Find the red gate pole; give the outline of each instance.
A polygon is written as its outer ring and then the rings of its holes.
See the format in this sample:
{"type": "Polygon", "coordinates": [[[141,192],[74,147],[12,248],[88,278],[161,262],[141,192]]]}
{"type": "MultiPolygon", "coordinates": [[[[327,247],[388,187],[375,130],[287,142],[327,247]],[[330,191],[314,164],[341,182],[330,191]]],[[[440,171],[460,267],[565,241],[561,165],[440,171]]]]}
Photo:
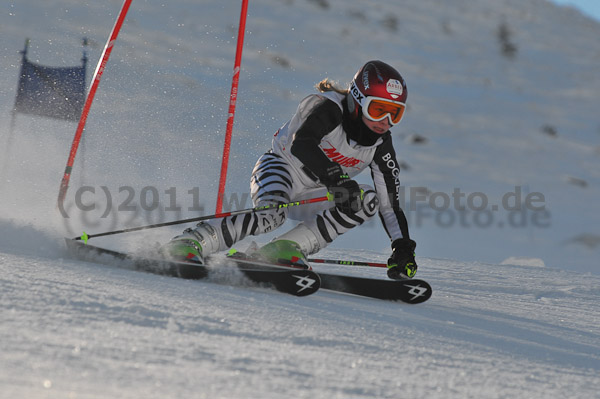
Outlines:
{"type": "Polygon", "coordinates": [[[85,125],[89,111],[101,78],[116,40],[129,8],[132,0],[124,0],[121,10],[107,42],[102,55],[98,63],[92,80],[92,84],[86,99],[74,138],[72,144],[64,175],[61,182],[58,198],[58,207],[63,215],[65,215],[63,204],[68,187],[69,181],[77,151],[85,125]]]}
{"type": "Polygon", "coordinates": [[[239,77],[242,53],[248,3],[248,0],[243,0],[240,18],[237,46],[233,73],[231,89],[228,115],[226,131],[221,168],[216,209],[216,213],[222,212],[222,205],[223,201],[227,175],[228,163],[230,152],[231,140],[236,104],[238,91],[239,77]]]}

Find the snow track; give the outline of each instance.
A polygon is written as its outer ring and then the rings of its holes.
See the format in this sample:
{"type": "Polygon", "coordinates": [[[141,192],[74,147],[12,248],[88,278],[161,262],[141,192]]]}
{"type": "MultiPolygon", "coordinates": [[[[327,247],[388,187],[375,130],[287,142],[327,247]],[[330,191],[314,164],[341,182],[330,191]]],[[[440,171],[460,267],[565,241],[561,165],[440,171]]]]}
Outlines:
{"type": "MultiPolygon", "coordinates": [[[[65,259],[55,259],[0,253],[2,323],[0,328],[2,397],[147,398],[217,397],[306,398],[384,398],[411,397],[502,398],[595,397],[600,389],[600,344],[598,304],[600,277],[574,273],[566,279],[559,270],[423,259],[421,275],[434,285],[434,296],[427,303],[413,306],[322,291],[309,297],[298,298],[263,289],[248,287],[231,287],[209,282],[183,280],[65,259]]],[[[351,273],[376,274],[382,270],[336,266],[318,266],[351,273]]],[[[354,258],[368,258],[372,254],[355,252],[354,258]]]]}

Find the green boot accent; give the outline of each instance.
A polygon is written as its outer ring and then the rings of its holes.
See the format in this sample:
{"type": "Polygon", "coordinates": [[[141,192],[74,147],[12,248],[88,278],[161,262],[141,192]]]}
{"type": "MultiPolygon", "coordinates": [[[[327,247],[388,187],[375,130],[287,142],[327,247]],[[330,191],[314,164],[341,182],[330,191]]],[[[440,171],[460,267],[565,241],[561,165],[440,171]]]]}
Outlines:
{"type": "Polygon", "coordinates": [[[161,253],[167,258],[172,260],[203,264],[202,247],[198,241],[187,238],[175,238],[164,245],[161,249],[161,253]]]}
{"type": "Polygon", "coordinates": [[[302,252],[299,245],[295,242],[290,240],[277,240],[269,243],[260,248],[253,256],[271,263],[275,263],[279,264],[288,265],[305,269],[310,269],[306,256],[302,252]]]}

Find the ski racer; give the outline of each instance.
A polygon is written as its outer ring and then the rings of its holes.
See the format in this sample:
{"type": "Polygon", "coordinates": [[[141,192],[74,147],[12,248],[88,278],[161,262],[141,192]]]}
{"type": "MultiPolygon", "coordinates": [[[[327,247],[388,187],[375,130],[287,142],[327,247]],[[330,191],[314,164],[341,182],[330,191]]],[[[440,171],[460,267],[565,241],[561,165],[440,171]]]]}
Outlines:
{"type": "Polygon", "coordinates": [[[202,263],[207,255],[226,250],[249,235],[257,235],[273,231],[283,224],[293,210],[287,207],[268,207],[330,193],[333,202],[321,202],[302,209],[301,222],[289,231],[277,237],[258,251],[266,260],[277,261],[286,258],[296,264],[301,264],[310,255],[325,247],[342,234],[366,221],[378,213],[384,228],[390,238],[392,253],[388,260],[388,276],[393,279],[412,278],[417,270],[414,254],[416,243],[410,237],[407,221],[399,202],[399,168],[389,129],[400,122],[406,108],[407,86],[398,71],[384,62],[375,60],[368,62],[358,70],[347,89],[343,89],[327,78],[317,84],[318,94],[312,94],[302,100],[292,118],[274,134],[271,149],[259,158],[254,167],[250,182],[251,196],[255,207],[267,206],[265,210],[200,223],[194,228],[189,228],[162,247],[162,252],[173,259],[202,263]],[[375,187],[359,184],[352,178],[369,166],[375,187]]]}

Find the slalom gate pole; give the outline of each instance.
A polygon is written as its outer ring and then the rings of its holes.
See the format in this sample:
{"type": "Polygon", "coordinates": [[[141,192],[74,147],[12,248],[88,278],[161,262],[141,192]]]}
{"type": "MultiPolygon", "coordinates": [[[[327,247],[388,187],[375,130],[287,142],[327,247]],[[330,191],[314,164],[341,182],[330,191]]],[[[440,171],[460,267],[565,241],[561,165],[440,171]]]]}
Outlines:
{"type": "Polygon", "coordinates": [[[383,263],[367,262],[357,261],[345,260],[325,259],[309,258],[308,261],[314,263],[328,264],[332,264],[352,266],[361,266],[374,267],[387,268],[387,264],[383,263]]]}
{"type": "Polygon", "coordinates": [[[96,67],[91,86],[87,96],[73,141],[62,181],[60,186],[58,198],[58,207],[65,216],[63,203],[65,198],[76,154],[90,109],[98,86],[116,40],[130,6],[132,0],[124,0],[122,7],[110,36],[104,48],[103,53],[96,67]]]}
{"type": "Polygon", "coordinates": [[[230,153],[231,139],[236,105],[238,90],[240,69],[246,20],[248,5],[248,0],[242,0],[242,6],[238,34],[238,39],[232,81],[227,122],[220,176],[217,199],[216,212],[220,213],[222,209],[223,200],[226,182],[229,156],[230,153]]]}
{"type": "Polygon", "coordinates": [[[332,200],[330,196],[324,196],[315,198],[296,201],[288,203],[267,205],[258,207],[235,211],[221,213],[193,218],[155,224],[118,230],[89,235],[84,232],[81,236],[73,238],[76,240],[82,240],[87,243],[88,239],[93,238],[143,230],[174,225],[220,218],[237,215],[245,214],[272,209],[278,209],[291,207],[320,202],[328,201],[332,200]]]}

